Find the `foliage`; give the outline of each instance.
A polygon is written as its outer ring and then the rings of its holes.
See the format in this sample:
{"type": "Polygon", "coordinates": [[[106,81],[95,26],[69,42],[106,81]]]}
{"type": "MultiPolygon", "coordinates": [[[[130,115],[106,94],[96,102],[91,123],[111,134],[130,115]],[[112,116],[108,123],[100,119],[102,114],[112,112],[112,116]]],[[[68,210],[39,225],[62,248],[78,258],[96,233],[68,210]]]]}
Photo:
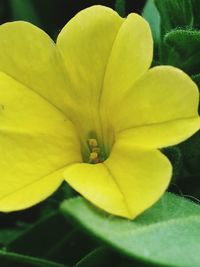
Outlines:
{"type": "Polygon", "coordinates": [[[199,233],[200,207],[185,199],[166,192],[164,197],[155,205],[150,209],[145,212],[135,220],[131,221],[107,215],[95,209],[81,198],[76,198],[66,201],[62,204],[61,209],[68,219],[75,219],[86,230],[112,247],[131,258],[137,258],[150,263],[157,263],[161,265],[176,266],[184,267],[185,266],[190,266],[199,267],[200,255],[195,252],[199,250],[199,233]]]}

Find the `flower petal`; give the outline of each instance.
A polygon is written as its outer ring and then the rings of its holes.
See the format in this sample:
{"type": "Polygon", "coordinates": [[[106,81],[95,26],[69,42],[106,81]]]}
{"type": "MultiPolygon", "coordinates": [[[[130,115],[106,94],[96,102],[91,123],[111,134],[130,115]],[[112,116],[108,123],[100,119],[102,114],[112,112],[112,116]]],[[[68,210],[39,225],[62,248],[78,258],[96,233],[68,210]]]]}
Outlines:
{"type": "Polygon", "coordinates": [[[140,150],[122,146],[118,141],[114,146],[113,150],[109,158],[103,163],[93,165],[91,164],[75,164],[67,167],[64,173],[64,176],[67,182],[76,190],[92,203],[104,210],[112,214],[130,218],[134,218],[155,203],[164,192],[166,189],[169,183],[171,175],[171,166],[167,158],[157,150],[140,150]]]}
{"type": "Polygon", "coordinates": [[[191,136],[200,129],[200,118],[196,117],[197,118],[175,120],[169,122],[159,123],[153,124],[140,127],[136,127],[129,130],[122,131],[118,136],[117,134],[117,139],[127,145],[137,146],[147,148],[161,148],[175,145],[182,142],[191,136]]]}
{"type": "Polygon", "coordinates": [[[64,176],[67,182],[77,191],[81,194],[87,199],[94,204],[102,209],[106,210],[108,212],[116,215],[120,215],[125,217],[129,217],[130,215],[125,203],[124,198],[118,187],[115,182],[112,176],[109,172],[104,164],[94,164],[81,163],[77,164],[74,164],[68,167],[64,172],[64,176]]]}
{"type": "Polygon", "coordinates": [[[39,202],[51,194],[61,183],[63,179],[60,171],[69,164],[81,161],[79,144],[73,126],[60,111],[33,91],[22,85],[4,73],[0,73],[0,145],[1,149],[0,158],[1,181],[0,192],[0,211],[9,211],[23,209],[39,202]]]}
{"type": "Polygon", "coordinates": [[[115,12],[109,8],[101,6],[93,6],[80,12],[66,24],[59,35],[57,41],[57,46],[61,53],[69,76],[71,80],[71,89],[70,94],[75,101],[76,105],[75,112],[77,114],[72,114],[73,119],[78,122],[77,125],[84,127],[78,131],[87,133],[92,130],[96,130],[99,126],[98,104],[107,63],[113,44],[120,26],[124,20],[115,12]]]}
{"type": "Polygon", "coordinates": [[[116,12],[109,8],[101,6],[93,6],[80,12],[66,24],[59,35],[57,41],[57,46],[61,53],[68,73],[69,74],[73,85],[72,90],[77,101],[82,105],[86,100],[86,104],[94,102],[97,103],[102,85],[103,77],[104,79],[105,70],[110,53],[119,28],[123,21],[116,12]]]}
{"type": "Polygon", "coordinates": [[[148,23],[140,16],[132,12],[127,18],[122,25],[116,37],[110,56],[105,74],[104,87],[102,95],[102,101],[105,101],[109,107],[109,103],[115,104],[115,101],[120,101],[122,97],[138,78],[142,76],[149,68],[151,64],[152,60],[153,52],[153,42],[150,28],[148,23]]]}
{"type": "Polygon", "coordinates": [[[16,22],[6,23],[0,26],[0,36],[1,40],[0,45],[0,71],[4,72],[22,83],[32,89],[53,104],[66,113],[66,109],[68,101],[68,97],[67,88],[68,88],[67,77],[64,72],[64,69],[56,49],[55,44],[47,34],[35,26],[27,22],[18,21],[16,22]]]}
{"type": "Polygon", "coordinates": [[[113,124],[115,128],[117,137],[115,138],[121,138],[121,141],[130,143],[131,142],[133,146],[141,146],[151,148],[159,148],[176,144],[186,139],[196,132],[200,127],[200,119],[198,114],[199,94],[198,89],[194,82],[183,72],[176,68],[168,66],[161,66],[150,69],[129,91],[121,101],[120,107],[119,111],[115,109],[113,114],[109,114],[113,119],[113,124]]]}
{"type": "Polygon", "coordinates": [[[131,86],[147,71],[151,64],[153,53],[153,42],[150,28],[148,23],[140,16],[134,13],[129,15],[120,28],[116,37],[108,62],[105,74],[102,93],[100,103],[100,111],[102,123],[104,126],[103,137],[105,149],[110,150],[113,142],[113,139],[109,137],[113,135],[112,130],[113,120],[119,111],[120,113],[121,105],[127,105],[123,100],[124,95],[126,95],[131,86]]]}

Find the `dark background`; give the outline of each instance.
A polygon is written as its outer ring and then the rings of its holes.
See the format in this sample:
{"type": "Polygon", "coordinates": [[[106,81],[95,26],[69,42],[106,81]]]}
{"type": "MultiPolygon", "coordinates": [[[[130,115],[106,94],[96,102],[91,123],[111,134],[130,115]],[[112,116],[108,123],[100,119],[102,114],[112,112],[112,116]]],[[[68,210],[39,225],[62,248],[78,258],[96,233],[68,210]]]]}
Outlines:
{"type": "MultiPolygon", "coordinates": [[[[58,33],[66,23],[69,20],[78,12],[83,9],[90,6],[95,5],[104,5],[113,8],[115,7],[115,1],[103,0],[105,1],[97,1],[93,0],[89,1],[83,0],[78,1],[76,0],[29,0],[0,0],[0,23],[16,20],[23,20],[31,22],[40,27],[48,33],[55,38],[58,33]]],[[[135,0],[127,0],[125,14],[132,12],[140,13],[144,5],[145,0],[133,1],[135,0]]]]}

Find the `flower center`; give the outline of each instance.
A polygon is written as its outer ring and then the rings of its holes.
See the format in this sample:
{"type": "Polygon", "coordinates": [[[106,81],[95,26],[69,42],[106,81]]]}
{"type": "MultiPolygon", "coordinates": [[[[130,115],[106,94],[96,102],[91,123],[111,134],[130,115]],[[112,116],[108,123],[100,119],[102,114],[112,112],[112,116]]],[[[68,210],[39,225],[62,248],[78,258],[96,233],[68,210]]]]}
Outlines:
{"type": "Polygon", "coordinates": [[[102,152],[99,146],[98,142],[96,138],[92,138],[88,139],[89,155],[88,163],[89,162],[91,164],[95,164],[103,162],[105,160],[102,154],[102,152]]]}

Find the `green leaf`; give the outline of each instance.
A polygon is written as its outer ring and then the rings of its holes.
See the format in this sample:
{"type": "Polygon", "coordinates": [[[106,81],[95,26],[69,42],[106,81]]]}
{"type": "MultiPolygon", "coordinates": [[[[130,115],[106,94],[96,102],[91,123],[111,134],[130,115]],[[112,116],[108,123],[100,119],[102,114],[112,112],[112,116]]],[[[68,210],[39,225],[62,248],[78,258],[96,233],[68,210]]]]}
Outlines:
{"type": "Polygon", "coordinates": [[[158,11],[155,5],[154,0],[148,0],[143,10],[142,15],[149,23],[151,28],[154,41],[154,42],[158,43],[160,39],[160,16],[158,11]]]}
{"type": "Polygon", "coordinates": [[[11,241],[6,247],[6,250],[26,255],[30,255],[32,256],[60,262],[70,264],[70,265],[75,263],[94,248],[93,242],[89,240],[82,234],[76,229],[67,223],[63,216],[57,212],[54,212],[45,217],[30,227],[20,235],[16,239],[11,241]]]}
{"type": "Polygon", "coordinates": [[[103,247],[99,247],[88,254],[78,262],[75,266],[76,267],[103,267],[108,267],[112,266],[112,264],[116,263],[114,259],[114,253],[107,249],[103,247]]]}
{"type": "Polygon", "coordinates": [[[40,20],[38,16],[34,5],[32,0],[9,0],[11,8],[12,18],[14,20],[23,20],[28,21],[38,26],[40,26],[41,25],[40,20]]]}
{"type": "Polygon", "coordinates": [[[155,0],[155,3],[159,11],[161,18],[161,23],[162,31],[163,35],[173,29],[179,27],[192,27],[193,25],[193,10],[192,5],[190,0],[155,0]]]}
{"type": "Polygon", "coordinates": [[[191,0],[192,5],[193,9],[193,21],[194,19],[193,23],[195,28],[200,28],[200,18],[199,14],[200,6],[200,1],[198,0],[191,0]]]}
{"type": "Polygon", "coordinates": [[[130,259],[123,257],[118,253],[116,253],[112,250],[106,247],[99,247],[92,251],[79,261],[75,266],[76,267],[109,267],[113,266],[118,267],[131,267],[135,266],[139,267],[149,267],[149,264],[147,265],[136,260],[130,259]]]}
{"type": "Polygon", "coordinates": [[[45,257],[45,255],[52,247],[54,245],[61,241],[61,237],[63,237],[63,233],[69,232],[68,225],[63,221],[63,217],[56,212],[54,212],[37,222],[31,226],[25,231],[15,239],[10,242],[7,246],[7,250],[28,255],[39,257],[45,257]]]}
{"type": "Polygon", "coordinates": [[[22,230],[21,230],[17,228],[2,228],[4,229],[0,229],[0,246],[4,246],[11,242],[11,241],[15,239],[21,234],[22,230]]]}
{"type": "MultiPolygon", "coordinates": [[[[189,30],[195,27],[194,21],[193,6],[191,0],[154,0],[160,14],[161,24],[161,36],[163,37],[171,31],[176,30],[181,28],[189,30]]],[[[189,74],[194,74],[199,65],[198,60],[200,55],[191,56],[191,58],[187,56],[181,57],[180,54],[175,51],[173,47],[167,46],[163,40],[161,39],[159,50],[159,61],[161,65],[171,65],[182,69],[189,74]]],[[[191,47],[187,46],[188,47],[184,47],[189,51],[191,47]]]]}
{"type": "Polygon", "coordinates": [[[164,36],[164,41],[167,46],[172,48],[179,56],[176,65],[185,71],[190,74],[199,73],[200,71],[200,53],[199,49],[200,43],[200,31],[194,30],[182,30],[178,29],[180,30],[173,30],[168,33],[164,36]]]}
{"type": "Polygon", "coordinates": [[[118,13],[120,16],[125,17],[126,12],[125,9],[125,0],[116,0],[115,3],[115,9],[118,13]]]}
{"type": "Polygon", "coordinates": [[[197,205],[183,198],[174,195],[170,193],[166,193],[155,205],[133,221],[112,216],[96,208],[80,197],[65,201],[61,206],[61,211],[65,214],[68,219],[73,219],[83,227],[87,231],[111,246],[120,252],[132,258],[137,258],[143,261],[160,265],[183,267],[200,267],[200,254],[196,252],[200,251],[200,237],[199,233],[200,225],[200,207],[197,205]]]}
{"type": "Polygon", "coordinates": [[[37,258],[23,255],[6,251],[0,250],[0,262],[2,267],[43,267],[66,267],[66,265],[60,264],[55,262],[49,261],[42,259],[37,258]]]}
{"type": "Polygon", "coordinates": [[[173,30],[166,34],[164,38],[165,43],[171,46],[180,53],[187,53],[187,55],[199,50],[200,42],[200,31],[194,30],[186,30],[176,29],[178,30],[173,30]]]}

